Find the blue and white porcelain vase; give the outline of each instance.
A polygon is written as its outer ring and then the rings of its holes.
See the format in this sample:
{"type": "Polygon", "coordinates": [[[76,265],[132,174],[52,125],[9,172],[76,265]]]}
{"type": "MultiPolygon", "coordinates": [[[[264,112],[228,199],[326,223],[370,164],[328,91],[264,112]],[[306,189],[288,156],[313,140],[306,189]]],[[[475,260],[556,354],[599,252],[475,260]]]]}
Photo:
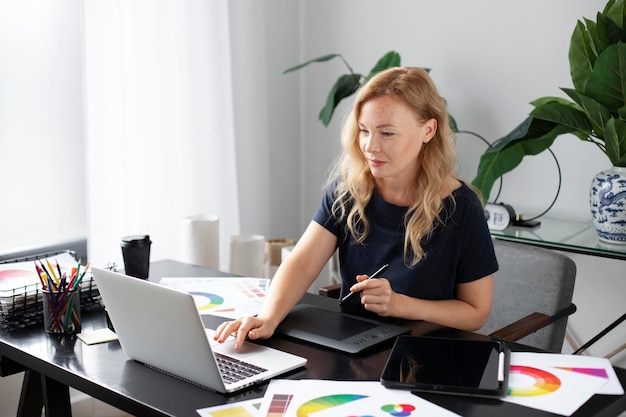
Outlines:
{"type": "Polygon", "coordinates": [[[593,222],[598,234],[599,239],[606,242],[620,244],[626,244],[626,167],[618,167],[614,166],[609,169],[602,171],[596,175],[592,181],[590,189],[590,206],[593,222]]]}

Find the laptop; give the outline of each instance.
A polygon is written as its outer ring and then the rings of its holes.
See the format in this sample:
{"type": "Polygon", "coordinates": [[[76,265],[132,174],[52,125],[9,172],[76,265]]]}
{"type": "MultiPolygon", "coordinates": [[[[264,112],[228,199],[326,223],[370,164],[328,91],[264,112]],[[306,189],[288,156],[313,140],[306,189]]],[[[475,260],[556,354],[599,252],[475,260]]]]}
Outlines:
{"type": "Polygon", "coordinates": [[[203,387],[222,393],[234,392],[306,365],[307,359],[280,350],[247,342],[235,352],[233,337],[221,344],[213,340],[214,331],[205,328],[193,298],[191,294],[155,283],[92,266],[93,275],[123,351],[130,358],[147,366],[203,387]],[[240,376],[238,370],[245,365],[246,369],[240,376]]]}

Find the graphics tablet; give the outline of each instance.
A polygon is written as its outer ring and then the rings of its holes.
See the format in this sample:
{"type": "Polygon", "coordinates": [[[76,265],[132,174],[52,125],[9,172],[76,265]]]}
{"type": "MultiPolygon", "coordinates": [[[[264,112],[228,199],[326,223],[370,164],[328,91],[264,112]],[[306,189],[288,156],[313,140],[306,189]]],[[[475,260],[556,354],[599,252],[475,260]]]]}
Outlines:
{"type": "Polygon", "coordinates": [[[329,348],[352,354],[357,354],[367,349],[394,338],[399,335],[409,333],[410,329],[357,316],[323,309],[309,304],[297,304],[276,329],[276,333],[288,336],[329,348]]]}
{"type": "Polygon", "coordinates": [[[400,336],[396,340],[381,376],[381,382],[385,387],[419,391],[498,398],[507,396],[510,352],[503,344],[497,341],[466,340],[460,339],[412,336],[400,336]]]}

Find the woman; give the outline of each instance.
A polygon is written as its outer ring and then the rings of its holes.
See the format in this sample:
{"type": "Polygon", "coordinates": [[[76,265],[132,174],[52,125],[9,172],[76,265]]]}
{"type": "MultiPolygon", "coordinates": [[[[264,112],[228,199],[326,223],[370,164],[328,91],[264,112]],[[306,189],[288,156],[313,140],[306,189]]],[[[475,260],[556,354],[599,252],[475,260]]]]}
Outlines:
{"type": "Polygon", "coordinates": [[[338,248],[342,281],[342,297],[349,292],[361,292],[350,300],[349,311],[359,310],[380,316],[427,321],[454,328],[476,331],[487,319],[493,298],[493,274],[498,268],[481,201],[477,194],[454,174],[456,160],[445,100],[440,96],[428,74],[420,68],[393,68],[377,74],[359,90],[352,110],[344,124],[342,135],[343,153],[327,187],[323,200],[314,217],[290,255],[278,268],[267,295],[267,299],[258,315],[224,323],[217,329],[215,339],[222,342],[231,334],[236,334],[236,349],[247,337],[251,339],[268,338],[313,282],[334,252],[338,248]],[[377,279],[368,280],[368,275],[387,263],[390,267],[377,279]]]}

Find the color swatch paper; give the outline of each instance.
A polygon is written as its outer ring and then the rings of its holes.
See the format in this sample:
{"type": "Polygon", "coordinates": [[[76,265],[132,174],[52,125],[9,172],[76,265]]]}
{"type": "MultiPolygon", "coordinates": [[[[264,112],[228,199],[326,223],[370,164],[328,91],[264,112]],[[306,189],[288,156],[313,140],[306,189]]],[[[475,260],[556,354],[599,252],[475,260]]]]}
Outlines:
{"type": "Polygon", "coordinates": [[[265,298],[265,293],[270,280],[265,278],[241,277],[167,277],[160,280],[161,285],[191,293],[200,314],[209,314],[234,319],[244,316],[251,316],[258,313],[265,298]]]}
{"type": "Polygon", "coordinates": [[[612,365],[608,359],[597,357],[577,355],[542,353],[524,352],[512,352],[512,360],[520,363],[542,367],[554,367],[576,373],[603,378],[606,383],[596,390],[595,394],[619,395],[623,395],[624,391],[612,365]]]}
{"type": "Polygon", "coordinates": [[[604,386],[609,382],[608,378],[592,375],[593,372],[579,372],[559,368],[553,365],[564,366],[567,361],[570,368],[579,368],[578,363],[581,357],[570,355],[527,353],[512,352],[509,378],[509,394],[504,401],[561,415],[570,416],[604,386]]]}
{"type": "Polygon", "coordinates": [[[258,413],[258,417],[327,417],[350,416],[387,417],[415,417],[419,416],[440,417],[458,416],[457,414],[412,394],[408,391],[387,389],[378,381],[339,381],[317,380],[271,380],[258,413]],[[289,396],[289,402],[283,401],[289,396]]]}
{"type": "Polygon", "coordinates": [[[196,410],[201,417],[256,417],[261,403],[261,399],[252,399],[254,400],[249,400],[228,404],[196,410]]]}

